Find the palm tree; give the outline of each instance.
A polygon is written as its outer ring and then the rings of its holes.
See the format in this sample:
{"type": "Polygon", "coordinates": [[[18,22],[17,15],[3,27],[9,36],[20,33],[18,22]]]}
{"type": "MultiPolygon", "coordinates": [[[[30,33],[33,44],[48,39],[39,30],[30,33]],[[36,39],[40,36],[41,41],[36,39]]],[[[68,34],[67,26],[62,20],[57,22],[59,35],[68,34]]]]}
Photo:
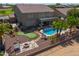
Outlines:
{"type": "Polygon", "coordinates": [[[52,28],[53,26],[56,30],[57,28],[57,35],[59,30],[60,25],[59,27],[59,22],[57,21],[53,21],[52,24],[52,28]]]}
{"type": "Polygon", "coordinates": [[[4,33],[9,32],[13,29],[11,28],[10,24],[6,23],[0,23],[0,45],[3,45],[2,40],[3,42],[2,37],[4,34],[4,33]]]}
{"type": "Polygon", "coordinates": [[[58,34],[59,30],[61,34],[61,31],[67,29],[68,27],[67,23],[65,21],[59,20],[58,21],[54,21],[52,24],[52,25],[56,30],[57,28],[57,34],[58,34]]]}
{"type": "Polygon", "coordinates": [[[63,19],[63,21],[61,20],[60,19],[59,24],[60,27],[59,28],[61,34],[62,30],[66,30],[68,27],[67,21],[66,23],[63,19]]]}
{"type": "Polygon", "coordinates": [[[69,26],[70,30],[70,34],[71,34],[72,28],[79,25],[79,18],[78,20],[79,14],[79,10],[78,9],[74,7],[75,8],[70,9],[67,13],[67,22],[69,26]]]}

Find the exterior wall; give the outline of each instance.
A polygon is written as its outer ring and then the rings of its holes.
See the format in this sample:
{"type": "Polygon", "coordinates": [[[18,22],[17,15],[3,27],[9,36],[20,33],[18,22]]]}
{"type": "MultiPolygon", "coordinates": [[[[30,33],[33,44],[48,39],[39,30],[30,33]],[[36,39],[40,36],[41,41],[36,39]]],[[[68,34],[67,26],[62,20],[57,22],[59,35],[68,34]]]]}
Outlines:
{"type": "Polygon", "coordinates": [[[32,26],[38,23],[39,20],[40,22],[40,18],[47,18],[54,17],[54,14],[53,13],[45,12],[43,13],[27,13],[29,14],[25,13],[27,14],[22,14],[22,18],[20,19],[22,19],[21,23],[22,22],[24,26],[32,26]]]}
{"type": "Polygon", "coordinates": [[[38,23],[38,22],[37,18],[33,18],[31,15],[30,13],[30,15],[26,14],[22,14],[21,19],[22,25],[24,26],[28,26],[26,27],[31,26],[32,26],[38,23]]]}

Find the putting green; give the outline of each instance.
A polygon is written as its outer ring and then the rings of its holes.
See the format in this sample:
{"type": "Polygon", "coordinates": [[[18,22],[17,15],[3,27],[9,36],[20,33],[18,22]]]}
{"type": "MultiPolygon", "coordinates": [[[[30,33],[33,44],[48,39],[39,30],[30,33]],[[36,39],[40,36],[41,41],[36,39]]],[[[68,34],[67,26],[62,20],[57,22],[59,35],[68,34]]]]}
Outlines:
{"type": "Polygon", "coordinates": [[[38,35],[34,33],[27,33],[26,36],[31,39],[34,39],[38,37],[38,35]]]}
{"type": "Polygon", "coordinates": [[[24,35],[28,38],[31,39],[35,39],[39,36],[37,34],[33,32],[29,33],[18,32],[15,34],[20,35],[24,35]]]}

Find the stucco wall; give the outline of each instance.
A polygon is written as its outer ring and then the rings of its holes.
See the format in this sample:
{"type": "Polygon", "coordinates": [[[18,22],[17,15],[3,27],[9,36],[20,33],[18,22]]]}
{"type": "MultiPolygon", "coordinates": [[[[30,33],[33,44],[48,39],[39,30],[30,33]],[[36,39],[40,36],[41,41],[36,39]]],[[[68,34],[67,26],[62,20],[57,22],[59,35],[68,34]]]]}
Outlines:
{"type": "Polygon", "coordinates": [[[22,21],[23,25],[27,26],[31,26],[35,24],[37,24],[40,19],[41,18],[45,18],[54,17],[54,14],[53,13],[45,12],[43,13],[29,13],[23,14],[21,15],[22,19],[21,17],[21,23],[22,21]],[[36,23],[36,21],[37,21],[37,22],[36,23]]]}

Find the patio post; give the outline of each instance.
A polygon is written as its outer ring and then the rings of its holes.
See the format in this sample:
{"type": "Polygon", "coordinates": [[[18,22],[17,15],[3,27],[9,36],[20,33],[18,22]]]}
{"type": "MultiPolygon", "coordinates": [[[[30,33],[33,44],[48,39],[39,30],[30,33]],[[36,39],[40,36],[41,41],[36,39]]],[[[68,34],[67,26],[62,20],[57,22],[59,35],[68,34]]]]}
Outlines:
{"type": "Polygon", "coordinates": [[[42,29],[43,22],[42,20],[40,25],[41,27],[42,29]]]}

